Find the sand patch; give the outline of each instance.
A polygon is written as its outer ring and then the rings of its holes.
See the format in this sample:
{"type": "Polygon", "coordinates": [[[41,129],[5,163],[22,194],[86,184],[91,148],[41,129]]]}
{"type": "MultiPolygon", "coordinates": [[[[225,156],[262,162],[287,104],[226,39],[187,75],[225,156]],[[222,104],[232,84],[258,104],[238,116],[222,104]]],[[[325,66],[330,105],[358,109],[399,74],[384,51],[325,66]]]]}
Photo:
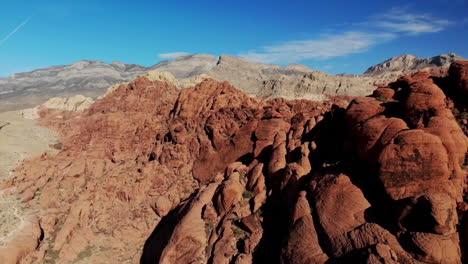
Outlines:
{"type": "MultiPolygon", "coordinates": [[[[45,152],[54,153],[58,151],[50,146],[58,142],[58,134],[55,132],[37,125],[36,121],[23,118],[19,111],[8,112],[0,113],[0,183],[4,182],[14,177],[14,170],[23,159],[33,156],[41,154],[45,152]]],[[[24,219],[31,215],[32,208],[27,208],[25,204],[21,202],[16,192],[15,186],[0,190],[0,247],[13,237],[18,228],[22,226],[24,219]]]]}

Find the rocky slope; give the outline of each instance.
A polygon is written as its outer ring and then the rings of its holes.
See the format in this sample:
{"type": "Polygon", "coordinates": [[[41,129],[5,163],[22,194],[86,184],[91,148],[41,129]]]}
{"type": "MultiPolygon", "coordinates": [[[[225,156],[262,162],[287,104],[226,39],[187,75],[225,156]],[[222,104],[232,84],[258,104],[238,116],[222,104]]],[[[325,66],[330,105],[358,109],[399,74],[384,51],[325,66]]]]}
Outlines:
{"type": "Polygon", "coordinates": [[[430,66],[445,66],[459,57],[450,55],[443,55],[429,59],[418,59],[409,55],[394,58],[382,64],[372,67],[365,76],[332,75],[311,69],[305,66],[296,64],[283,67],[277,65],[257,63],[238,57],[222,55],[218,58],[211,55],[197,54],[182,57],[169,61],[164,61],[151,67],[146,67],[121,63],[117,62],[110,64],[98,61],[81,61],[70,65],[46,68],[27,73],[14,74],[8,78],[0,78],[0,112],[20,109],[31,108],[48,100],[53,97],[66,97],[80,95],[95,98],[103,94],[109,86],[122,82],[126,82],[148,71],[170,72],[181,81],[187,81],[197,76],[204,75],[220,81],[228,81],[244,92],[262,99],[269,98],[275,98],[324,100],[330,95],[366,96],[374,90],[374,84],[378,84],[392,82],[404,75],[414,73],[414,70],[430,66]]]}
{"type": "Polygon", "coordinates": [[[375,89],[373,79],[367,78],[330,75],[320,71],[314,70],[302,65],[291,65],[284,67],[274,65],[257,63],[249,61],[243,58],[223,55],[219,59],[218,63],[207,75],[217,80],[224,81],[228,81],[244,92],[262,99],[276,98],[297,99],[305,99],[321,101],[327,98],[327,95],[337,95],[360,96],[367,95],[375,89]]]}
{"type": "Polygon", "coordinates": [[[4,182],[2,188],[14,187],[26,206],[36,209],[41,236],[32,238],[38,244],[21,251],[1,249],[4,263],[133,263],[462,263],[468,231],[466,219],[466,157],[468,141],[460,125],[467,129],[466,101],[468,62],[452,64],[447,77],[424,72],[408,76],[374,91],[373,97],[358,97],[351,102],[337,98],[324,102],[277,99],[264,101],[250,97],[227,82],[206,79],[192,88],[179,89],[168,75],[150,74],[120,85],[81,112],[41,107],[38,112],[40,124],[60,132],[62,149],[57,155],[45,154],[25,161],[16,171],[14,177],[4,182]]]}
{"type": "MultiPolygon", "coordinates": [[[[53,131],[37,125],[34,121],[22,118],[20,112],[6,112],[0,114],[0,183],[8,182],[14,174],[15,169],[23,159],[27,158],[47,152],[53,154],[59,152],[55,147],[58,142],[58,135],[53,131]]],[[[39,225],[39,220],[36,216],[37,210],[22,202],[28,199],[26,194],[21,197],[17,196],[15,187],[9,188],[8,184],[0,187],[0,226],[0,263],[16,263],[18,256],[23,256],[36,249],[39,244],[41,229],[39,225]]]]}
{"type": "Polygon", "coordinates": [[[381,63],[371,67],[363,75],[375,75],[380,74],[386,72],[396,71],[411,70],[421,70],[425,68],[434,67],[448,67],[454,62],[458,60],[463,60],[463,58],[459,56],[454,53],[449,53],[436,56],[429,58],[420,58],[416,56],[408,54],[395,57],[389,59],[381,63]]]}

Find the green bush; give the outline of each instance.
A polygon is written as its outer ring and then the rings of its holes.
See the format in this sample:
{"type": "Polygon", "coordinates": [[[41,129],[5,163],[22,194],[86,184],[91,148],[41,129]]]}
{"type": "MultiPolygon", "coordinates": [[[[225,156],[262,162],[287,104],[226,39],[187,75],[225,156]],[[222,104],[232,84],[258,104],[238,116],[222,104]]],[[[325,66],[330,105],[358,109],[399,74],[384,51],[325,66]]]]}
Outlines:
{"type": "Polygon", "coordinates": [[[245,190],[242,195],[244,197],[242,198],[249,199],[250,199],[254,197],[255,196],[253,192],[246,190],[245,190]]]}
{"type": "Polygon", "coordinates": [[[240,239],[246,237],[246,232],[239,227],[233,224],[232,226],[232,230],[234,235],[237,239],[240,239]]]}
{"type": "Polygon", "coordinates": [[[379,101],[383,102],[387,102],[388,100],[386,97],[381,95],[382,96],[377,97],[376,99],[379,101]]]}
{"type": "Polygon", "coordinates": [[[205,230],[207,238],[209,238],[214,228],[214,223],[212,222],[209,222],[205,223],[205,230]]]}

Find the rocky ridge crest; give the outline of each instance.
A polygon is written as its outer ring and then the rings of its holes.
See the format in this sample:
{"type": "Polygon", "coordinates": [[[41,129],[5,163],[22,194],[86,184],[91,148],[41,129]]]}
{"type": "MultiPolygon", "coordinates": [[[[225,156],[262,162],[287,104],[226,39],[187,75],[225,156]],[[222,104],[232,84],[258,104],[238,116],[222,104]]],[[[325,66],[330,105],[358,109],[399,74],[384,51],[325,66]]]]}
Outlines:
{"type": "MultiPolygon", "coordinates": [[[[117,62],[110,64],[98,61],[81,61],[70,65],[45,68],[31,72],[15,74],[7,78],[0,78],[0,112],[35,107],[53,97],[68,97],[78,95],[95,98],[103,95],[108,87],[123,82],[127,82],[149,71],[170,72],[183,84],[194,78],[202,78],[208,76],[219,81],[228,81],[247,94],[262,99],[282,98],[293,99],[325,100],[330,96],[367,96],[373,91],[376,84],[386,84],[395,80],[404,75],[411,74],[423,67],[436,66],[448,66],[450,62],[460,58],[454,55],[443,55],[429,59],[422,59],[417,63],[409,59],[401,59],[410,56],[397,57],[379,66],[374,66],[375,70],[368,70],[376,74],[354,75],[332,75],[319,71],[311,69],[303,65],[294,64],[283,67],[271,64],[264,64],[251,61],[239,57],[224,55],[218,57],[204,54],[196,54],[161,62],[151,67],[142,66],[117,62]]],[[[189,86],[181,85],[181,88],[189,86]]]]}
{"type": "Polygon", "coordinates": [[[370,76],[380,74],[386,72],[399,71],[418,70],[422,70],[426,68],[435,67],[442,67],[447,68],[454,62],[458,60],[463,60],[463,58],[459,56],[454,53],[449,53],[436,56],[429,58],[420,58],[416,56],[408,54],[403,55],[391,58],[379,64],[373,66],[368,69],[364,74],[370,76]]]}

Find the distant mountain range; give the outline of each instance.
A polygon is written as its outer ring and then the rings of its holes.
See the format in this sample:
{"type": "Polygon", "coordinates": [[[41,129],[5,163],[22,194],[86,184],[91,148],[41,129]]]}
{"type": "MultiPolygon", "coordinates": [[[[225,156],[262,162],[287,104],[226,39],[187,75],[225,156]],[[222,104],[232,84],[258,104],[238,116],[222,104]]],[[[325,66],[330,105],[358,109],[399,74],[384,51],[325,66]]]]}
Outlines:
{"type": "Polygon", "coordinates": [[[453,62],[457,60],[463,60],[463,58],[459,56],[454,53],[450,53],[427,58],[420,58],[416,56],[408,54],[391,58],[381,63],[371,67],[363,74],[368,75],[374,75],[382,73],[391,71],[414,70],[419,70],[430,67],[447,67],[453,62]]]}
{"type": "Polygon", "coordinates": [[[228,81],[248,94],[263,98],[282,97],[289,99],[298,98],[317,100],[323,100],[325,95],[343,95],[360,96],[369,94],[374,88],[374,83],[391,81],[400,76],[399,71],[414,70],[437,66],[448,66],[451,62],[462,58],[454,54],[442,55],[426,59],[422,59],[412,55],[405,55],[392,58],[380,64],[370,67],[364,75],[331,75],[315,70],[303,65],[294,64],[283,67],[277,65],[257,63],[240,57],[226,55],[216,56],[204,54],[196,54],[161,62],[151,67],[115,62],[110,64],[100,61],[81,61],[65,66],[57,66],[40,69],[30,72],[14,74],[6,78],[0,78],[0,112],[28,108],[40,104],[52,97],[60,96],[65,97],[79,94],[91,97],[96,97],[104,93],[111,86],[116,83],[128,81],[148,71],[165,71],[171,73],[180,80],[186,80],[202,74],[207,75],[221,81],[228,81]]]}

